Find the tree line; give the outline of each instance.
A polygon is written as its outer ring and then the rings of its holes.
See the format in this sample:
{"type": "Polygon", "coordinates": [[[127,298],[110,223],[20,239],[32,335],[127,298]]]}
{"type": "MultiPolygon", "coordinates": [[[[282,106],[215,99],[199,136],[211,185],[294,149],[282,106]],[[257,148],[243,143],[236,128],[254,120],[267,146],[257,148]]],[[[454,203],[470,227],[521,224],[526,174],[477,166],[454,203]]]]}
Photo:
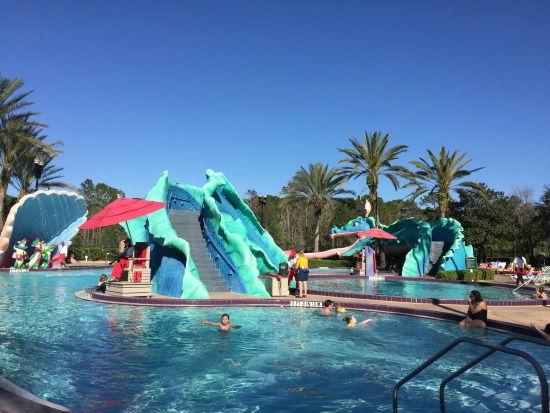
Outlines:
{"type": "MultiPolygon", "coordinates": [[[[344,186],[351,180],[361,179],[368,190],[366,197],[373,206],[376,226],[382,222],[388,224],[403,218],[412,217],[432,222],[439,217],[453,217],[463,224],[466,241],[474,246],[480,256],[509,255],[520,251],[533,256],[536,249],[548,249],[550,241],[549,222],[549,187],[545,186],[540,201],[533,200],[533,188],[515,188],[512,196],[493,190],[484,184],[464,179],[483,168],[466,169],[471,160],[458,150],[452,151],[443,146],[436,153],[427,148],[427,156],[410,162],[408,166],[399,164],[399,157],[409,149],[407,145],[390,146],[390,134],[364,132],[361,138],[352,137],[348,141],[348,147],[336,148],[342,156],[338,168],[319,162],[300,167],[278,194],[261,199],[255,190],[250,190],[243,196],[258,217],[264,216],[264,224],[278,245],[285,249],[298,248],[315,251],[331,248],[349,240],[332,240],[328,235],[333,226],[340,226],[360,215],[364,201],[344,186]],[[378,187],[385,179],[396,189],[411,188],[410,195],[404,199],[386,202],[378,196],[378,187]]],[[[31,110],[33,102],[28,99],[32,91],[20,92],[24,82],[20,79],[8,79],[0,75],[0,229],[3,225],[8,208],[23,196],[40,188],[58,188],[77,189],[61,181],[60,170],[52,162],[60,153],[61,141],[47,143],[46,124],[37,120],[38,113],[31,110]],[[17,191],[17,197],[6,196],[9,185],[17,191]]],[[[90,216],[124,193],[103,183],[95,184],[88,178],[78,189],[85,199],[90,216]]],[[[76,242],[101,245],[120,239],[120,229],[116,225],[113,229],[100,229],[92,238],[88,232],[78,235],[76,242]]],[[[385,261],[383,248],[379,253],[383,266],[385,261]]]]}
{"type": "MultiPolygon", "coordinates": [[[[545,185],[543,195],[536,202],[532,197],[533,190],[528,187],[516,188],[513,195],[506,195],[502,192],[493,190],[482,184],[486,193],[487,200],[482,199],[472,191],[461,191],[456,199],[450,198],[448,208],[448,216],[457,220],[463,225],[465,242],[474,246],[474,254],[482,261],[494,259],[510,259],[520,252],[533,258],[541,251],[547,251],[550,244],[550,185],[545,185]]],[[[283,197],[268,195],[264,208],[263,227],[267,229],[279,246],[284,249],[304,249],[308,251],[315,251],[315,235],[316,228],[314,204],[286,204],[283,197]]],[[[349,221],[361,215],[363,200],[357,197],[340,197],[328,201],[321,215],[319,226],[319,251],[350,245],[355,240],[348,238],[329,238],[330,230],[334,227],[342,227],[349,221]]],[[[418,203],[411,199],[386,201],[380,198],[378,202],[379,214],[379,221],[385,225],[389,225],[396,221],[411,217],[430,222],[437,220],[441,215],[437,202],[437,196],[433,194],[421,198],[418,203]]],[[[261,204],[256,190],[248,190],[243,197],[257,217],[261,217],[261,204]]]]}

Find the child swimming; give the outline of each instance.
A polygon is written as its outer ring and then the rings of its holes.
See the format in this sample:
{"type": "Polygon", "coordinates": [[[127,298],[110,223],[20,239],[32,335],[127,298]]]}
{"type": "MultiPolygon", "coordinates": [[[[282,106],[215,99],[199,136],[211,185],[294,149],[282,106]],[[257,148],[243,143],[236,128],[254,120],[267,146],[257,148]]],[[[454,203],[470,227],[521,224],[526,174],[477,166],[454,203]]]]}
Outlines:
{"type": "Polygon", "coordinates": [[[226,313],[221,316],[221,320],[219,323],[215,322],[211,322],[203,320],[200,320],[201,325],[207,324],[208,325],[216,326],[218,327],[220,331],[229,332],[231,328],[233,328],[238,329],[242,327],[239,325],[231,324],[230,322],[229,315],[226,313]]]}
{"type": "Polygon", "coordinates": [[[356,318],[352,315],[349,315],[345,317],[344,316],[343,321],[347,323],[347,327],[360,326],[362,326],[374,320],[370,319],[367,319],[362,321],[358,323],[357,322],[356,318]]]}

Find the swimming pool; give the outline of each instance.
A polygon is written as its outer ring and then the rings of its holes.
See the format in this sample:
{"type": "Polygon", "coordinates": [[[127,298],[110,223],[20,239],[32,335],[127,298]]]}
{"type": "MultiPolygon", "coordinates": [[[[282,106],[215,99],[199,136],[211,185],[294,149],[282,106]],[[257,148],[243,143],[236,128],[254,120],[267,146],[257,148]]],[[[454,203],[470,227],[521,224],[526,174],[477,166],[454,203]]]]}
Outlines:
{"type": "MultiPolygon", "coordinates": [[[[346,328],[339,317],[320,317],[315,309],[293,308],[157,308],[109,305],[77,299],[73,293],[96,284],[101,271],[13,274],[0,274],[0,290],[10,292],[0,297],[0,369],[4,377],[38,396],[81,412],[289,412],[337,412],[392,411],[392,388],[397,381],[446,344],[464,334],[492,342],[499,342],[505,335],[491,330],[463,331],[453,323],[380,313],[354,312],[358,319],[373,318],[373,322],[362,328],[346,328]],[[200,318],[217,322],[224,311],[230,313],[232,322],[244,327],[227,334],[220,333],[213,327],[199,325],[200,318]]],[[[541,407],[535,372],[523,362],[505,355],[493,355],[481,366],[450,385],[447,394],[447,411],[535,411],[541,407]]],[[[481,353],[479,349],[467,347],[462,352],[450,354],[400,390],[399,406],[402,412],[439,411],[437,387],[440,379],[448,374],[468,356],[481,353]]],[[[550,371],[545,349],[522,343],[514,345],[531,353],[550,371]]]]}
{"type": "Polygon", "coordinates": [[[471,290],[479,290],[485,300],[533,300],[534,292],[524,288],[514,292],[512,288],[474,284],[465,284],[445,282],[385,279],[373,279],[373,277],[310,277],[308,284],[308,289],[317,291],[380,295],[381,296],[395,296],[413,298],[465,299],[469,295],[471,290]]]}

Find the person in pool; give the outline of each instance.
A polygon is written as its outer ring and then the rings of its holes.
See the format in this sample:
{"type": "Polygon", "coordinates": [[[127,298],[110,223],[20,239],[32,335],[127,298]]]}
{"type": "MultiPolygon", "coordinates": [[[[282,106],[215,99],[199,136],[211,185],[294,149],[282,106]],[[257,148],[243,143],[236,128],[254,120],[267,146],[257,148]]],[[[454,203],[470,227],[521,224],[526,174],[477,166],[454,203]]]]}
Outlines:
{"type": "Polygon", "coordinates": [[[358,323],[356,319],[353,315],[349,315],[345,317],[344,316],[343,321],[346,322],[347,327],[360,326],[362,326],[374,320],[370,319],[367,319],[362,321],[358,323]]]}
{"type": "Polygon", "coordinates": [[[550,323],[546,325],[544,329],[539,329],[535,323],[531,323],[531,326],[546,340],[550,341],[550,323]]]}
{"type": "Polygon", "coordinates": [[[324,301],[324,307],[322,310],[321,315],[328,316],[333,315],[333,311],[334,305],[333,301],[329,299],[328,299],[324,301]]]}
{"type": "Polygon", "coordinates": [[[106,291],[107,282],[109,281],[107,275],[105,274],[101,274],[96,291],[100,292],[105,293],[106,291]]]}
{"type": "Polygon", "coordinates": [[[545,292],[545,288],[543,285],[536,287],[536,291],[535,293],[536,299],[545,300],[547,300],[547,295],[545,292]]]}
{"type": "Polygon", "coordinates": [[[337,313],[345,313],[346,311],[346,310],[343,306],[339,305],[337,305],[336,308],[337,313]]]}
{"type": "Polygon", "coordinates": [[[458,324],[462,327],[474,327],[485,328],[487,321],[487,305],[483,300],[480,292],[476,290],[472,290],[469,297],[465,299],[468,303],[468,309],[467,313],[466,318],[458,324]]]}
{"type": "Polygon", "coordinates": [[[203,320],[200,320],[200,324],[203,325],[207,324],[208,325],[216,326],[218,327],[220,331],[229,332],[231,328],[233,328],[238,329],[242,327],[239,325],[231,324],[230,321],[229,315],[226,313],[221,316],[221,320],[219,323],[215,322],[211,322],[203,320]]]}

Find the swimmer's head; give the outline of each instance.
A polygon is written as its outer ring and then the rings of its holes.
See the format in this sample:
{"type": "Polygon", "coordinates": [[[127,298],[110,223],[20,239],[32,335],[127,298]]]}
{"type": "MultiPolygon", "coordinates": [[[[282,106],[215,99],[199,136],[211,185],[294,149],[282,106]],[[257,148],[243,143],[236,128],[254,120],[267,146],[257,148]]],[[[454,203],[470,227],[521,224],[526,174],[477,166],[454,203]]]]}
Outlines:
{"type": "Polygon", "coordinates": [[[327,299],[326,301],[325,299],[324,306],[326,308],[327,308],[331,306],[333,306],[333,301],[329,299],[327,299]]]}
{"type": "Polygon", "coordinates": [[[221,319],[221,324],[226,325],[229,323],[230,319],[228,314],[227,313],[223,313],[225,314],[222,314],[221,319]]]}
{"type": "Polygon", "coordinates": [[[353,315],[349,315],[345,317],[344,316],[343,321],[345,321],[348,326],[356,324],[356,320],[354,316],[353,315]]]}
{"type": "Polygon", "coordinates": [[[341,306],[337,306],[336,308],[337,312],[342,313],[346,312],[346,309],[345,308],[341,306]]]}

